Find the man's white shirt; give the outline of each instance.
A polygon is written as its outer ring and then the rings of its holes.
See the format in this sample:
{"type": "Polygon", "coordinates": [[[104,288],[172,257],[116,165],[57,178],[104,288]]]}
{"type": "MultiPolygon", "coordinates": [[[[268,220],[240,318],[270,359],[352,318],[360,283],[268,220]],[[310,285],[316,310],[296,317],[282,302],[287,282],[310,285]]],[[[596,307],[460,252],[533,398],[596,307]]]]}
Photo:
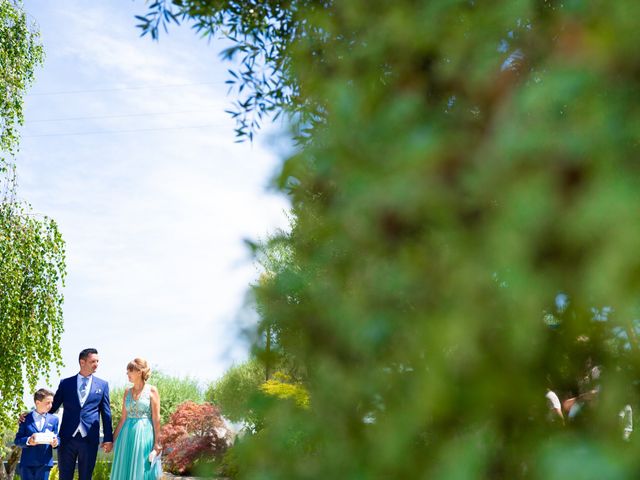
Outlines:
{"type": "MultiPolygon", "coordinates": [[[[83,407],[90,392],[93,378],[93,376],[84,377],[78,373],[77,377],[77,381],[76,390],[81,408],[83,407]],[[81,395],[80,390],[82,384],[82,380],[86,378],[88,380],[86,386],[85,390],[84,395],[81,395]]],[[[86,437],[87,433],[85,428],[80,419],[79,425],[73,435],[74,436],[79,432],[83,438],[86,437]]]]}
{"type": "Polygon", "coordinates": [[[561,403],[556,393],[550,390],[546,393],[546,395],[545,396],[548,402],[548,405],[550,409],[559,410],[561,409],[561,403]]]}
{"type": "Polygon", "coordinates": [[[45,415],[46,417],[46,414],[42,415],[38,413],[35,409],[32,413],[32,414],[34,418],[36,427],[39,431],[43,431],[44,425],[46,420],[45,415]]]}
{"type": "MultiPolygon", "coordinates": [[[[38,431],[42,432],[45,425],[46,419],[46,417],[45,419],[46,414],[42,415],[40,414],[35,410],[33,410],[31,414],[33,415],[35,425],[38,431]]],[[[30,439],[30,437],[27,441],[26,445],[29,446],[34,446],[37,444],[33,444],[33,445],[29,443],[30,439]]]]}

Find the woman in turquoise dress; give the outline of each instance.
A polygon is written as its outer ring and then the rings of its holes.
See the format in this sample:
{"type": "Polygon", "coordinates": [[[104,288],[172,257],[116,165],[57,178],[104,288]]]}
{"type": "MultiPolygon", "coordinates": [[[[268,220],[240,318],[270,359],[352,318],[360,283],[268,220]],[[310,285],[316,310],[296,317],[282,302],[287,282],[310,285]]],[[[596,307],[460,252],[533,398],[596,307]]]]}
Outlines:
{"type": "Polygon", "coordinates": [[[115,447],[110,480],[158,480],[162,475],[160,461],[150,462],[150,454],[153,450],[157,456],[161,452],[161,447],[159,439],[160,427],[159,415],[160,409],[160,399],[156,387],[146,384],[151,371],[145,359],[136,358],[127,365],[127,376],[133,386],[125,390],[123,401],[122,417],[115,431],[114,439],[115,447]]]}

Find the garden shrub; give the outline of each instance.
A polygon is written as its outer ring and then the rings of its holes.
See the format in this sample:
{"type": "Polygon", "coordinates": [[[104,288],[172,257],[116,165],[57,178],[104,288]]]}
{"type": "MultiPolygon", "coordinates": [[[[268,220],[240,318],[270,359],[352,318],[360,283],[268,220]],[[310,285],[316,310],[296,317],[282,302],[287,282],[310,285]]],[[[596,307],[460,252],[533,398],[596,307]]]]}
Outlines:
{"type": "Polygon", "coordinates": [[[275,373],[274,378],[265,382],[260,386],[260,390],[266,394],[272,396],[282,399],[292,399],[298,407],[309,408],[310,403],[309,394],[305,387],[300,384],[291,383],[290,379],[287,375],[275,373]]]}
{"type": "Polygon", "coordinates": [[[171,416],[169,422],[162,427],[161,440],[164,449],[163,458],[163,466],[166,471],[177,474],[186,474],[192,472],[199,463],[212,462],[221,457],[232,442],[231,434],[220,414],[218,408],[208,403],[198,404],[190,400],[179,405],[175,412],[171,416]]]}

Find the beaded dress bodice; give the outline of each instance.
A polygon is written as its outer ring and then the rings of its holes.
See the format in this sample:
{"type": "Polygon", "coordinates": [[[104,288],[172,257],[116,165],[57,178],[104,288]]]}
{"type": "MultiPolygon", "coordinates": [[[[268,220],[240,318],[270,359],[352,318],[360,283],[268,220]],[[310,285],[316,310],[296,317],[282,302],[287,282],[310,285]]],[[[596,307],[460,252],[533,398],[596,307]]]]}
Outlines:
{"type": "Polygon", "coordinates": [[[126,404],[127,418],[138,419],[146,418],[147,420],[152,418],[151,410],[150,385],[145,385],[138,399],[134,400],[132,392],[132,389],[130,389],[126,399],[126,404]]]}

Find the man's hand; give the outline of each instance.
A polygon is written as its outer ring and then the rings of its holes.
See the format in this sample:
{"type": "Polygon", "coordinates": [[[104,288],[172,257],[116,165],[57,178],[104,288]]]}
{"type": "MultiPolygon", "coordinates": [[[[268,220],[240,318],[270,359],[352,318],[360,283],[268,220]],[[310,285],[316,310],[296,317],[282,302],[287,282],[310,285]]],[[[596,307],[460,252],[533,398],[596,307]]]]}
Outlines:
{"type": "Polygon", "coordinates": [[[27,445],[33,446],[36,445],[35,440],[36,436],[35,432],[27,441],[27,445]]]}
{"type": "Polygon", "coordinates": [[[562,402],[562,410],[567,414],[568,414],[575,403],[576,403],[578,399],[577,397],[574,397],[566,399],[562,402]]]}
{"type": "Polygon", "coordinates": [[[111,442],[104,442],[102,445],[103,450],[105,453],[109,453],[111,452],[113,447],[113,443],[111,442]]]}
{"type": "Polygon", "coordinates": [[[24,412],[20,414],[18,418],[19,422],[22,423],[24,422],[27,416],[27,415],[32,412],[24,412]]]}
{"type": "Polygon", "coordinates": [[[51,445],[54,449],[55,448],[58,446],[58,440],[55,436],[51,443],[51,445]]]}

